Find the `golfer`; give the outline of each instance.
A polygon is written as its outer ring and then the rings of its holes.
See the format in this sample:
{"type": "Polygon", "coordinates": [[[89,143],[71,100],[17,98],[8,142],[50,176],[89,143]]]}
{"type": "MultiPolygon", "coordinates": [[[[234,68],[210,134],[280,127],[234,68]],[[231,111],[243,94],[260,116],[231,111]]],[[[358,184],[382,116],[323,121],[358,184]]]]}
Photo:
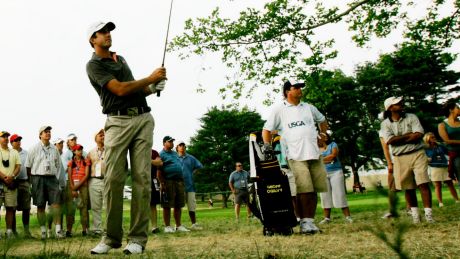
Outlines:
{"type": "Polygon", "coordinates": [[[127,175],[127,154],[129,150],[132,182],[131,218],[127,245],[123,251],[126,254],[141,254],[145,248],[147,240],[150,211],[150,185],[151,149],[153,142],[154,121],[146,101],[146,96],[164,89],[164,84],[157,84],[162,81],[166,80],[166,68],[157,68],[148,77],[135,81],[125,58],[109,50],[112,44],[111,31],[115,30],[115,24],[111,22],[95,22],[88,29],[87,39],[94,49],[94,53],[86,66],[87,73],[90,81],[99,96],[102,107],[102,111],[107,117],[105,125],[105,148],[106,170],[104,194],[107,206],[106,217],[106,230],[100,243],[91,250],[91,254],[106,254],[110,249],[121,247],[123,234],[123,189],[127,175]]]}

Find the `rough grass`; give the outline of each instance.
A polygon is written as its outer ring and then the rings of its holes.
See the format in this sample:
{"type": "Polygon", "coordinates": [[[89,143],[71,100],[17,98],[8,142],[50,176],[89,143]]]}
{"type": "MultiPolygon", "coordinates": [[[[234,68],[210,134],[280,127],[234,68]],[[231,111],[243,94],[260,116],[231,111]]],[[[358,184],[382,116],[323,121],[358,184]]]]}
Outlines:
{"type": "MultiPolygon", "coordinates": [[[[383,235],[392,243],[401,224],[405,224],[409,227],[402,235],[402,250],[409,258],[460,258],[460,248],[458,241],[460,237],[460,204],[455,204],[450,198],[449,194],[445,193],[445,207],[441,209],[434,207],[435,224],[422,223],[418,225],[412,225],[409,217],[403,214],[399,220],[385,220],[380,218],[387,209],[387,200],[372,193],[362,195],[349,195],[350,207],[354,221],[353,225],[345,223],[339,210],[333,210],[332,224],[321,226],[323,233],[310,236],[295,234],[289,237],[276,236],[272,237],[263,237],[261,224],[257,219],[246,220],[243,208],[242,219],[239,223],[235,222],[232,208],[224,209],[216,207],[209,209],[203,204],[197,212],[199,221],[206,229],[187,233],[162,234],[150,235],[145,253],[139,256],[130,256],[134,258],[288,258],[396,258],[400,256],[376,235],[383,235]]],[[[0,241],[0,257],[17,258],[95,258],[89,254],[89,250],[99,242],[99,238],[83,238],[78,233],[71,239],[59,240],[49,239],[46,243],[39,240],[24,240],[19,238],[11,241],[4,240],[0,241]]],[[[121,249],[114,249],[107,254],[96,258],[120,258],[124,256],[121,249]]],[[[184,225],[189,225],[187,211],[183,210],[184,225]]],[[[128,227],[129,214],[125,213],[125,231],[128,227]]],[[[37,237],[40,229],[36,225],[32,230],[37,237]]],[[[317,221],[322,219],[320,207],[317,213],[317,221]]],[[[403,203],[399,211],[403,211],[403,203]]],[[[298,232],[298,226],[294,231],[298,232]]]]}

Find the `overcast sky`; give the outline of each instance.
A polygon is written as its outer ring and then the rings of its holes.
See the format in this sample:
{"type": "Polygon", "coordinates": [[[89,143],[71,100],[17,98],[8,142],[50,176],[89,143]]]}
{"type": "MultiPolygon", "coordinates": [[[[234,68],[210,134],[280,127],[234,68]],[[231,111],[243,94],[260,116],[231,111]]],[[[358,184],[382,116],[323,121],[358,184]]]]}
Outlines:
{"type": "MultiPolygon", "coordinates": [[[[0,110],[1,114],[0,130],[6,130],[23,136],[23,147],[27,149],[38,141],[38,128],[43,125],[52,125],[52,139],[59,137],[64,138],[70,133],[75,133],[86,149],[94,146],[93,136],[104,124],[106,117],[102,114],[98,96],[90,84],[85,71],[85,66],[93,51],[86,38],[86,30],[89,24],[98,20],[114,22],[117,27],[112,33],[113,46],[111,50],[125,57],[136,79],[143,78],[161,65],[170,1],[135,0],[131,1],[115,0],[105,1],[83,0],[73,1],[51,0],[32,1],[28,0],[2,0],[0,4],[0,49],[2,58],[1,67],[2,74],[0,110]]],[[[167,53],[165,65],[169,79],[160,99],[153,95],[147,98],[155,121],[154,148],[161,149],[163,136],[170,135],[187,143],[200,127],[199,118],[212,106],[219,106],[223,103],[216,91],[225,84],[226,71],[215,54],[210,54],[181,61],[175,53],[167,53]],[[195,93],[198,84],[207,90],[205,94],[195,93]]],[[[225,16],[234,17],[247,6],[260,7],[267,1],[228,0],[175,0],[169,38],[181,34],[186,18],[207,16],[216,6],[220,6],[225,16]]],[[[355,66],[367,60],[375,61],[379,54],[394,50],[393,43],[401,41],[397,34],[388,39],[375,41],[370,48],[361,49],[355,47],[343,27],[334,31],[340,55],[337,60],[331,63],[330,68],[340,68],[350,75],[355,66]]],[[[257,110],[265,117],[270,108],[260,105],[263,96],[255,96],[252,101],[242,100],[241,103],[257,110]]],[[[332,30],[324,30],[325,35],[332,30]]]]}

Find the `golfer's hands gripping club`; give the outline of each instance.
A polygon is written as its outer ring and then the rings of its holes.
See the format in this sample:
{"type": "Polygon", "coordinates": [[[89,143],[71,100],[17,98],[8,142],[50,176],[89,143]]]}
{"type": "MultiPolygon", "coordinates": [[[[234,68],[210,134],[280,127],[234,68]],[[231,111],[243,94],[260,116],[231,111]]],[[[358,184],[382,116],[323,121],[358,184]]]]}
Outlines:
{"type": "Polygon", "coordinates": [[[155,69],[149,77],[150,81],[151,79],[151,85],[150,83],[149,87],[152,92],[153,93],[157,92],[157,96],[160,96],[160,92],[165,88],[167,78],[166,75],[166,69],[163,67],[155,69]]]}

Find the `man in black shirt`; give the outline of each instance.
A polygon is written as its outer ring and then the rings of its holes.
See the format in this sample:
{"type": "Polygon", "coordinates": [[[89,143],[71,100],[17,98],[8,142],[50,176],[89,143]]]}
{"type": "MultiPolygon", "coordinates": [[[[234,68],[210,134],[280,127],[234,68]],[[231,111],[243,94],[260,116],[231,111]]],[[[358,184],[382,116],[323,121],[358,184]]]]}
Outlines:
{"type": "Polygon", "coordinates": [[[94,50],[91,60],[87,63],[86,68],[89,79],[100,98],[103,113],[107,115],[105,127],[105,152],[106,166],[105,187],[104,192],[107,206],[106,221],[106,232],[99,244],[91,250],[91,254],[106,254],[111,248],[119,248],[122,244],[123,230],[122,226],[123,200],[123,189],[127,175],[127,156],[128,150],[130,155],[131,175],[133,183],[131,206],[131,224],[128,236],[128,243],[123,252],[127,254],[138,254],[143,252],[147,241],[149,217],[151,149],[153,142],[154,121],[145,97],[164,88],[164,80],[166,80],[166,68],[157,68],[148,77],[135,81],[127,63],[124,58],[109,50],[112,44],[111,31],[115,29],[115,24],[111,22],[96,22],[89,27],[87,37],[94,50]]]}

